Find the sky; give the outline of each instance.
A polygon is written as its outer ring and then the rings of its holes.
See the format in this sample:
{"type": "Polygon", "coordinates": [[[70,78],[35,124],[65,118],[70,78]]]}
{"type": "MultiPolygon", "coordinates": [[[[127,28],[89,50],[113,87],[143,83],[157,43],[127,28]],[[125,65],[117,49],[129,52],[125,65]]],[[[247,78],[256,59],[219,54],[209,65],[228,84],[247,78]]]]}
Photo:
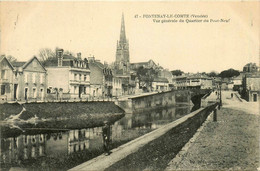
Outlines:
{"type": "Polygon", "coordinates": [[[71,51],[75,54],[81,52],[83,57],[88,57],[93,54],[96,59],[110,63],[115,61],[116,44],[119,39],[122,13],[124,13],[126,32],[126,36],[129,41],[130,58],[130,62],[144,62],[151,59],[161,66],[170,70],[180,69],[185,72],[209,72],[213,71],[220,72],[226,69],[233,68],[238,70],[242,70],[243,66],[250,62],[259,63],[260,54],[259,50],[260,6],[258,1],[225,2],[185,1],[180,1],[172,2],[168,1],[140,2],[135,1],[107,2],[89,2],[83,1],[75,2],[67,1],[45,2],[20,1],[16,2],[0,2],[0,27],[1,31],[0,40],[0,53],[14,56],[20,61],[26,61],[38,54],[40,48],[49,48],[54,49],[58,47],[71,51]],[[188,22],[195,19],[203,21],[188,22]],[[164,19],[172,21],[162,23],[164,19]],[[166,13],[169,18],[162,18],[166,13]],[[181,18],[185,22],[179,22],[181,18]],[[203,18],[198,16],[203,14],[203,18]],[[205,19],[210,22],[204,22],[205,19]]]}

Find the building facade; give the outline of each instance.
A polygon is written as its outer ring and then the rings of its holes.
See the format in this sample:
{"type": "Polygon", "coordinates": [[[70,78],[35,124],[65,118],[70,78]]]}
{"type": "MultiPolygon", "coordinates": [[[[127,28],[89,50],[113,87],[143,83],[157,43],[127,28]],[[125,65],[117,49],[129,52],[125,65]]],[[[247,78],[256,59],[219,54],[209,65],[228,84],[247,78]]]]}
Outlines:
{"type": "Polygon", "coordinates": [[[154,70],[157,66],[153,60],[149,60],[148,62],[144,62],[132,63],[130,65],[132,70],[136,70],[141,67],[146,68],[154,68],[154,70]]]}
{"type": "Polygon", "coordinates": [[[16,83],[17,81],[17,91],[16,96],[17,100],[26,101],[44,101],[46,97],[47,81],[47,72],[45,68],[42,64],[38,59],[37,57],[34,57],[27,62],[13,62],[12,64],[15,69],[15,74],[14,79],[16,83]]]}
{"type": "Polygon", "coordinates": [[[105,97],[112,97],[113,85],[113,76],[112,69],[111,69],[107,67],[105,67],[103,71],[103,72],[105,79],[104,92],[105,90],[105,97]]]}
{"type": "Polygon", "coordinates": [[[260,97],[260,72],[254,72],[256,73],[247,74],[244,76],[242,84],[243,88],[242,93],[242,98],[250,102],[258,102],[260,97]]]}
{"type": "Polygon", "coordinates": [[[152,82],[152,91],[165,91],[169,90],[169,82],[167,78],[155,78],[152,82]]]}
{"type": "Polygon", "coordinates": [[[82,59],[81,57],[81,53],[77,53],[77,57],[70,55],[63,55],[63,49],[59,49],[56,53],[56,57],[46,62],[45,66],[47,70],[48,78],[48,93],[50,98],[59,99],[80,99],[89,98],[90,94],[90,72],[88,60],[86,58],[82,59]],[[53,95],[57,97],[53,97],[53,95]]]}
{"type": "Polygon", "coordinates": [[[15,80],[15,70],[11,63],[10,63],[6,57],[1,57],[0,62],[0,68],[1,68],[0,72],[1,78],[0,77],[1,94],[0,93],[1,102],[4,102],[14,100],[17,98],[17,80],[15,80]]]}
{"type": "Polygon", "coordinates": [[[115,75],[113,76],[112,87],[113,87],[112,90],[112,96],[117,97],[123,95],[122,84],[122,78],[115,75]]]}
{"type": "Polygon", "coordinates": [[[174,77],[173,80],[173,86],[177,89],[212,89],[213,87],[212,78],[211,78],[207,76],[194,74],[195,75],[178,76],[174,77]]]}
{"type": "Polygon", "coordinates": [[[103,70],[104,70],[104,66],[99,60],[95,60],[95,57],[90,57],[88,58],[89,62],[89,67],[91,72],[90,73],[90,97],[105,97],[105,86],[104,88],[105,82],[105,76],[103,70]]]}

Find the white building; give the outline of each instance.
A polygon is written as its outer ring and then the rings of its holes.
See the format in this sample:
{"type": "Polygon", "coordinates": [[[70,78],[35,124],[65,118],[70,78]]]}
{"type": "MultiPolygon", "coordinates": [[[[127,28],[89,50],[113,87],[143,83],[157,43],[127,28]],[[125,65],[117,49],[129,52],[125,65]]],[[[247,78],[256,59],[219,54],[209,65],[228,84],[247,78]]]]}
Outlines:
{"type": "Polygon", "coordinates": [[[79,52],[77,58],[71,55],[63,55],[63,50],[61,49],[56,52],[57,56],[58,57],[51,60],[50,60],[45,63],[45,66],[47,70],[48,78],[48,93],[53,94],[51,93],[57,94],[58,91],[58,97],[62,98],[63,99],[75,99],[88,98],[90,94],[90,70],[88,65],[88,61],[86,58],[82,60],[81,58],[81,54],[79,52]]]}

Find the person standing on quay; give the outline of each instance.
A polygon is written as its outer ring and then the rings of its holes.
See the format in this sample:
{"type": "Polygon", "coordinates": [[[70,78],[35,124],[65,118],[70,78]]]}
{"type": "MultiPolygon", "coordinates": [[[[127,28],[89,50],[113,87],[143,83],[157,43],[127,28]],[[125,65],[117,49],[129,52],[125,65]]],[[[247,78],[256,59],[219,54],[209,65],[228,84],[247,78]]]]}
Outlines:
{"type": "Polygon", "coordinates": [[[105,155],[109,155],[110,153],[109,147],[110,145],[110,133],[111,135],[110,130],[110,126],[107,121],[104,121],[104,127],[102,128],[103,138],[103,146],[105,153],[105,155]]]}

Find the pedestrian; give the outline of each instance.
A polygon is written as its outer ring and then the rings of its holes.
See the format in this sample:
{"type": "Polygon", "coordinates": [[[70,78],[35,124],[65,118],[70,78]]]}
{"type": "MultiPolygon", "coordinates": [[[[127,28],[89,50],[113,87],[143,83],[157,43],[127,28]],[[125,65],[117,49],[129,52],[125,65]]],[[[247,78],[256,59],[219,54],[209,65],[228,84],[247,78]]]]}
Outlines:
{"type": "Polygon", "coordinates": [[[109,155],[110,153],[110,148],[109,150],[110,144],[110,124],[109,126],[108,121],[104,121],[104,127],[102,128],[103,140],[103,146],[105,154],[105,155],[109,155]]]}
{"type": "Polygon", "coordinates": [[[231,98],[233,98],[233,93],[231,93],[231,98]]]}

